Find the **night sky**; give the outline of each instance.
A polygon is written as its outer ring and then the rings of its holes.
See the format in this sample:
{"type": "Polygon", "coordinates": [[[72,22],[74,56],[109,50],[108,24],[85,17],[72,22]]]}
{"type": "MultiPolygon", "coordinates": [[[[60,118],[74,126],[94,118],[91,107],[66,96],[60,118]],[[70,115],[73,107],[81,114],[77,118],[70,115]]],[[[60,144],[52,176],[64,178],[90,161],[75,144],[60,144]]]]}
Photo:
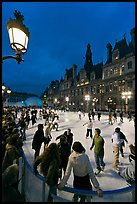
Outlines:
{"type": "Polygon", "coordinates": [[[23,56],[24,61],[19,64],[13,59],[8,59],[3,62],[2,67],[2,82],[13,91],[30,93],[39,95],[40,97],[52,80],[60,80],[62,76],[64,79],[65,69],[70,69],[76,63],[78,72],[84,65],[85,61],[84,57],[86,53],[87,45],[89,42],[91,46],[93,64],[101,62],[105,63],[107,59],[107,52],[106,45],[109,41],[114,49],[115,42],[123,39],[125,33],[128,44],[131,39],[130,31],[135,25],[135,2],[60,2],[2,2],[2,56],[11,55],[15,55],[15,53],[10,49],[9,38],[6,26],[6,21],[10,18],[14,19],[14,10],[20,11],[24,15],[24,19],[23,23],[29,28],[30,36],[27,52],[23,56]]]}

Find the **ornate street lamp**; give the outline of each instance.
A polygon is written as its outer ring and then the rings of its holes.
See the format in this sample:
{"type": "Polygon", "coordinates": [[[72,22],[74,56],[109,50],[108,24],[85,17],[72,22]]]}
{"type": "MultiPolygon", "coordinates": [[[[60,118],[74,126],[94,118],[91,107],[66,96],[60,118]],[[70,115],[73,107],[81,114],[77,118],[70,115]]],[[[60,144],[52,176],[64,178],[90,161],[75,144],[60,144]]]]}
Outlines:
{"type": "Polygon", "coordinates": [[[3,82],[2,87],[2,101],[4,104],[8,102],[8,99],[11,93],[11,89],[10,88],[6,88],[6,87],[3,82]]]}
{"type": "Polygon", "coordinates": [[[130,91],[126,92],[122,92],[122,99],[125,99],[125,104],[126,114],[128,111],[128,100],[131,98],[132,92],[130,91]]]}
{"type": "Polygon", "coordinates": [[[2,87],[2,96],[4,94],[6,87],[3,82],[2,87]]]}
{"type": "Polygon", "coordinates": [[[93,103],[92,104],[95,110],[96,110],[96,103],[98,102],[98,98],[93,98],[92,102],[93,100],[93,103]]]}
{"type": "Polygon", "coordinates": [[[85,100],[87,103],[87,112],[89,108],[90,95],[86,94],[88,95],[85,95],[85,100]]]}
{"type": "Polygon", "coordinates": [[[112,98],[109,97],[107,101],[108,103],[108,108],[109,112],[112,107],[112,102],[113,102],[112,98]]]}
{"type": "Polygon", "coordinates": [[[21,61],[25,61],[22,59],[22,55],[27,52],[27,47],[30,34],[29,30],[28,29],[23,23],[24,17],[19,11],[15,10],[14,14],[15,18],[16,19],[12,19],[10,18],[7,22],[7,29],[9,34],[10,44],[10,45],[12,49],[16,54],[16,56],[9,55],[7,56],[2,57],[2,61],[3,61],[10,58],[16,59],[19,65],[21,61]]]}
{"type": "Polygon", "coordinates": [[[11,94],[11,89],[9,87],[7,90],[7,94],[11,94]]]}
{"type": "Polygon", "coordinates": [[[67,103],[67,110],[69,110],[69,97],[66,97],[65,99],[67,103]]]}

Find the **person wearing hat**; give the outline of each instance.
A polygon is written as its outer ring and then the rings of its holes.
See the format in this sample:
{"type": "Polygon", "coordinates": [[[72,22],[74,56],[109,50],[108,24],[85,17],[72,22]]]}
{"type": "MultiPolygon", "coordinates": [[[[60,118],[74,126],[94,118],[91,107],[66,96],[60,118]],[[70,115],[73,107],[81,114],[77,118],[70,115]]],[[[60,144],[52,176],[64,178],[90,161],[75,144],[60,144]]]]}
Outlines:
{"type": "MultiPolygon", "coordinates": [[[[73,169],[74,179],[73,183],[73,187],[77,189],[90,190],[92,190],[92,185],[93,183],[93,185],[97,191],[99,197],[103,197],[103,193],[101,189],[98,181],[95,176],[91,163],[88,156],[85,152],[86,151],[82,144],[78,141],[77,141],[73,143],[72,150],[73,150],[69,158],[65,174],[63,178],[58,185],[58,189],[61,191],[67,182],[71,174],[72,169],[73,169]],[[92,184],[91,183],[92,181],[92,184]]],[[[85,202],[87,196],[83,195],[74,194],[73,199],[76,203],[80,197],[80,202],[85,202]]]]}
{"type": "Polygon", "coordinates": [[[92,150],[94,146],[94,153],[96,165],[97,171],[96,169],[95,175],[98,175],[102,169],[102,171],[103,171],[105,167],[105,164],[103,160],[104,156],[104,140],[102,136],[100,135],[101,131],[99,128],[96,128],[95,131],[95,133],[92,144],[90,148],[90,150],[92,150]]]}
{"type": "Polygon", "coordinates": [[[119,153],[120,143],[120,139],[119,135],[120,129],[121,128],[117,127],[112,135],[111,139],[113,148],[113,152],[114,156],[112,167],[117,170],[119,171],[119,165],[118,167],[119,163],[119,153]]]}

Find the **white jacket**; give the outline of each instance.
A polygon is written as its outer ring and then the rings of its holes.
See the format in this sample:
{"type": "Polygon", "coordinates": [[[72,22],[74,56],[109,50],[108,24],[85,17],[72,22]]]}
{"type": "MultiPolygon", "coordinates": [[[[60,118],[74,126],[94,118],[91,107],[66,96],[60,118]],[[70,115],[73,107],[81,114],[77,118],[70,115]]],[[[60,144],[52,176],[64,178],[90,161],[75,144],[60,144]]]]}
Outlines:
{"type": "Polygon", "coordinates": [[[115,132],[114,132],[112,136],[113,144],[113,146],[119,146],[121,141],[120,142],[119,134],[115,132]]]}
{"type": "Polygon", "coordinates": [[[92,182],[94,187],[97,189],[99,189],[99,184],[97,180],[93,171],[93,169],[91,165],[91,163],[87,154],[83,153],[78,153],[74,151],[73,151],[69,157],[69,158],[66,171],[64,176],[60,183],[60,186],[64,187],[68,180],[71,173],[72,168],[73,170],[74,175],[81,177],[83,177],[87,175],[88,173],[89,175],[89,176],[92,182]]]}
{"type": "Polygon", "coordinates": [[[93,122],[92,121],[90,122],[91,121],[87,122],[82,126],[86,125],[87,129],[92,129],[93,127],[93,122]]]}

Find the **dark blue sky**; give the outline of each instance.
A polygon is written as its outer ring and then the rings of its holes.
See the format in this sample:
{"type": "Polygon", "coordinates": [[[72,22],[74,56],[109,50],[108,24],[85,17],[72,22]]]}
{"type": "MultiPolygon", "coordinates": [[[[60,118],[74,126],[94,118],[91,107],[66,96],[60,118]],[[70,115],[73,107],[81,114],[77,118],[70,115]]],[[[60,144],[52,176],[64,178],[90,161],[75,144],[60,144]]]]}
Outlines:
{"type": "Polygon", "coordinates": [[[106,62],[107,52],[106,45],[109,41],[114,49],[115,42],[123,39],[124,34],[126,34],[127,43],[131,40],[130,31],[135,25],[135,2],[2,2],[2,56],[16,54],[10,49],[8,33],[6,27],[6,21],[10,18],[14,19],[14,11],[17,10],[21,12],[24,16],[24,24],[29,28],[30,36],[27,53],[25,53],[23,57],[25,61],[18,65],[15,60],[11,59],[5,60],[2,65],[2,82],[3,82],[14,91],[24,92],[36,94],[40,96],[52,80],[60,80],[62,76],[64,79],[65,69],[71,68],[72,64],[76,64],[78,66],[77,70],[79,71],[84,65],[85,61],[84,57],[86,53],[87,45],[89,42],[91,46],[93,64],[103,61],[104,64],[106,62]]]}

